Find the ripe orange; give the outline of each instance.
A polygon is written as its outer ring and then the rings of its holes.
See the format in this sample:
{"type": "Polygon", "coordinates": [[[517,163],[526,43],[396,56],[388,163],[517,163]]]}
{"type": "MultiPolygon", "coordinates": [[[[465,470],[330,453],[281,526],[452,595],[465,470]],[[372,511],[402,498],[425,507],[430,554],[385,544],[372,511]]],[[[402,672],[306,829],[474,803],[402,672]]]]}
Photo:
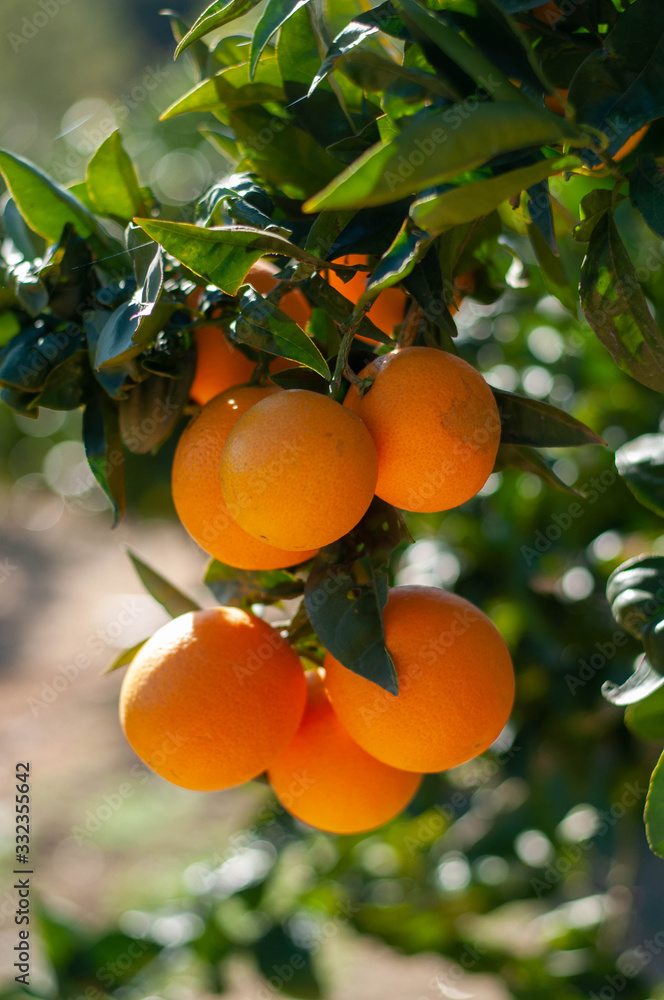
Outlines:
{"type": "MultiPolygon", "coordinates": [[[[228,341],[220,327],[212,325],[196,329],[197,361],[196,373],[190,392],[192,398],[202,406],[219,393],[232,386],[248,382],[255,368],[255,363],[228,341]]],[[[282,297],[278,307],[304,328],[307,324],[311,315],[311,308],[303,294],[297,288],[282,297]]],[[[247,280],[260,294],[267,295],[277,283],[274,275],[279,270],[273,264],[262,259],[253,265],[247,276],[247,280]]],[[[294,366],[294,362],[276,359],[270,365],[271,372],[294,366]]]]}
{"type": "Polygon", "coordinates": [[[360,419],[329,397],[308,390],[292,389],[268,396],[245,413],[229,433],[221,455],[221,477],[224,496],[231,514],[245,530],[268,544],[299,551],[330,544],[352,529],[366,511],[372,499],[377,475],[376,450],[370,435],[360,419]]]}
{"type": "Polygon", "coordinates": [[[381,762],[361,748],[348,734],[335,714],[324,689],[323,672],[312,670],[306,673],[308,685],[307,705],[299,728],[291,743],[272,763],[268,770],[268,777],[277,796],[284,807],[300,820],[327,832],[346,834],[363,832],[381,826],[402,811],[413,797],[421,781],[421,775],[395,768],[381,762]]]}
{"type": "Polygon", "coordinates": [[[481,489],[493,469],[501,433],[499,412],[490,388],[479,372],[460,358],[436,349],[424,347],[408,347],[377,358],[360,372],[362,378],[376,378],[369,390],[361,398],[356,387],[351,386],[344,404],[363,420],[375,441],[379,465],[376,494],[393,505],[410,511],[425,512],[447,510],[465,502],[481,489]]]}
{"type": "Polygon", "coordinates": [[[511,659],[504,641],[490,620],[474,605],[460,597],[434,587],[408,586],[391,589],[384,612],[386,645],[393,658],[399,682],[399,695],[395,697],[343,666],[329,654],[325,658],[326,685],[333,708],[348,732],[366,751],[391,766],[419,772],[438,771],[456,766],[485,751],[500,733],[509,719],[514,697],[514,677],[511,659]]]}
{"type": "Polygon", "coordinates": [[[648,122],[629,137],[620,149],[612,157],[615,162],[619,162],[626,158],[640,143],[650,127],[648,122]]]}
{"type": "Polygon", "coordinates": [[[220,607],[181,615],[157,631],[138,652],[124,678],[120,696],[120,720],[128,741],[141,760],[166,779],[187,789],[215,790],[233,786],[256,777],[286,748],[297,730],[306,702],[306,684],[299,658],[286,641],[266,622],[240,609],[220,607]]]}
{"type": "MultiPolygon", "coordinates": [[[[395,287],[386,289],[378,295],[367,313],[368,318],[383,332],[391,336],[395,327],[403,321],[408,300],[406,294],[400,289],[395,287]]],[[[358,272],[348,282],[344,282],[334,271],[330,270],[328,274],[328,281],[331,286],[340,292],[348,299],[355,304],[363,293],[367,282],[368,272],[358,272]]],[[[348,255],[343,257],[336,258],[333,263],[344,264],[349,266],[366,265],[370,262],[367,255],[348,255]]],[[[374,343],[371,338],[361,337],[361,339],[374,343]]]]}
{"type": "Polygon", "coordinates": [[[231,517],[222,492],[219,466],[221,453],[228,434],[240,417],[255,404],[278,391],[276,387],[239,387],[227,390],[208,402],[182,433],[174,457],[172,473],[172,495],[178,515],[187,531],[203,549],[222,562],[235,567],[248,570],[281,568],[299,563],[315,554],[315,550],[294,552],[273,547],[245,532],[231,517]]]}

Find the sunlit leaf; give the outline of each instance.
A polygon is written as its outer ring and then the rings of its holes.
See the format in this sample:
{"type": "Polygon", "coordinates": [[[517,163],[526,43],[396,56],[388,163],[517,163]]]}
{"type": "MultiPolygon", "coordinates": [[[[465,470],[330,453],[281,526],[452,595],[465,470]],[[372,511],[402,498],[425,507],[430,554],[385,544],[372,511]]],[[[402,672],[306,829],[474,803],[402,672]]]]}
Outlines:
{"type": "Polygon", "coordinates": [[[189,612],[200,610],[200,606],[142,560],[136,553],[128,548],[127,553],[142,583],[148,592],[167,612],[173,618],[189,612]]]}

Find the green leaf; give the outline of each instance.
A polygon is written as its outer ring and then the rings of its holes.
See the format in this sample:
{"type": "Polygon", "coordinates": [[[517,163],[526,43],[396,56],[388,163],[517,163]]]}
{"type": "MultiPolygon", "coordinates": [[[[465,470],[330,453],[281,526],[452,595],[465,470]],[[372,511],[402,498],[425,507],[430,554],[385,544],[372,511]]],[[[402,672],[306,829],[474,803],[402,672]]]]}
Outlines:
{"type": "Polygon", "coordinates": [[[95,153],[88,166],[87,177],[88,192],[95,211],[104,216],[115,216],[127,221],[140,214],[145,214],[140,187],[133,164],[123,147],[119,130],[116,130],[105,140],[95,153]]]}
{"type": "Polygon", "coordinates": [[[250,59],[250,72],[253,79],[258,61],[263,51],[270,39],[275,33],[296,11],[310,2],[310,0],[267,0],[267,3],[253,34],[250,59]]]}
{"type": "Polygon", "coordinates": [[[647,796],[644,816],[648,841],[652,851],[660,857],[664,859],[664,754],[662,754],[653,772],[647,796]]]}
{"type": "Polygon", "coordinates": [[[609,139],[608,151],[612,156],[621,148],[630,136],[649,121],[664,114],[664,9],[658,0],[637,0],[620,15],[614,28],[597,49],[588,56],[575,73],[569,88],[569,101],[575,109],[578,121],[605,132],[609,139]]]}
{"type": "Polygon", "coordinates": [[[418,226],[432,235],[437,235],[455,226],[469,222],[481,215],[487,215],[501,203],[513,197],[542,179],[565,170],[573,169],[582,163],[578,157],[562,157],[554,159],[544,159],[524,167],[504,172],[487,179],[458,185],[440,194],[426,195],[413,203],[410,209],[410,216],[418,226]]]}
{"type": "Polygon", "coordinates": [[[146,245],[136,244],[136,230],[133,226],[129,231],[129,247],[136,246],[136,253],[132,254],[137,284],[136,290],[129,301],[122,304],[111,313],[98,338],[95,362],[95,367],[115,367],[122,364],[142,351],[143,347],[155,337],[175,307],[169,304],[159,307],[158,302],[163,286],[164,273],[161,249],[157,243],[146,245]]]}
{"type": "Polygon", "coordinates": [[[664,616],[664,558],[655,556],[642,556],[632,558],[613,571],[608,580],[606,594],[613,616],[624,629],[636,638],[642,639],[645,633],[664,616]]]}
{"type": "Polygon", "coordinates": [[[147,564],[135,553],[131,549],[127,549],[127,553],[143,585],[151,596],[174,618],[187,613],[200,610],[200,606],[163,577],[155,570],[147,564]]]}
{"type": "Polygon", "coordinates": [[[20,322],[15,313],[9,310],[4,310],[0,312],[0,348],[5,346],[16,334],[20,332],[21,327],[20,322]]]}
{"type": "Polygon", "coordinates": [[[626,443],[618,449],[615,456],[616,468],[630,490],[642,505],[664,518],[664,434],[647,434],[626,443]]]}
{"type": "Polygon", "coordinates": [[[175,53],[175,59],[190,45],[210,32],[250,12],[261,0],[215,0],[199,17],[177,46],[175,53]]]}
{"type": "Polygon", "coordinates": [[[370,582],[358,584],[347,565],[330,563],[322,552],[316,559],[305,586],[305,605],[310,621],[325,647],[342,665],[376,684],[394,695],[398,695],[398,681],[393,661],[386,647],[382,614],[387,598],[387,576],[382,573],[375,574],[369,564],[370,582]]]}
{"type": "Polygon", "coordinates": [[[660,165],[651,154],[640,157],[630,175],[629,182],[629,194],[632,205],[639,211],[650,228],[658,236],[664,240],[664,166],[660,165]]]}
{"type": "Polygon", "coordinates": [[[101,393],[97,393],[89,399],[83,414],[83,441],[89,466],[98,483],[111,502],[114,513],[114,528],[123,516],[125,508],[125,469],[124,458],[119,430],[117,406],[101,393]]]}
{"type": "Polygon", "coordinates": [[[281,254],[289,258],[293,257],[311,265],[325,266],[325,262],[320,260],[279,235],[244,226],[202,228],[191,224],[142,219],[136,219],[137,223],[169,253],[193,271],[228,294],[235,295],[255,262],[264,254],[281,254]]]}
{"type": "Polygon", "coordinates": [[[571,283],[566,273],[561,259],[551,249],[540,229],[534,223],[529,226],[529,235],[546,289],[552,295],[576,318],[578,311],[578,295],[577,290],[571,283]]]}
{"type": "Polygon", "coordinates": [[[374,145],[302,207],[308,212],[329,209],[357,208],[389,203],[433,185],[452,180],[463,172],[477,168],[494,157],[517,149],[574,140],[574,136],[564,119],[532,105],[498,102],[473,105],[472,113],[452,107],[444,110],[427,111],[391,141],[374,145]]]}
{"type": "Polygon", "coordinates": [[[138,652],[145,644],[146,640],[142,640],[133,646],[121,652],[102,673],[102,675],[108,674],[132,662],[138,652]]]}
{"type": "Polygon", "coordinates": [[[79,201],[49,178],[33,164],[21,157],[6,151],[0,151],[0,171],[23,217],[30,228],[53,244],[59,239],[66,224],[72,223],[78,234],[84,237],[99,233],[99,227],[92,213],[79,201]]]}
{"type": "Polygon", "coordinates": [[[323,995],[312,961],[312,953],[291,936],[285,928],[276,924],[261,938],[252,945],[260,971],[269,982],[277,984],[272,989],[298,1000],[319,1000],[323,995]],[[287,956],[288,976],[275,975],[275,971],[284,964],[284,956],[287,956]]]}
{"type": "Polygon", "coordinates": [[[371,274],[365,290],[357,302],[356,311],[372,300],[383,290],[394,285],[409,275],[417,264],[427,253],[432,242],[432,237],[415,226],[407,218],[394,240],[371,274]]]}
{"type": "Polygon", "coordinates": [[[578,420],[567,413],[543,401],[503,390],[492,389],[499,409],[502,426],[501,441],[507,444],[546,448],[559,447],[572,447],[587,444],[606,445],[604,439],[578,420]]]}
{"type": "MultiPolygon", "coordinates": [[[[196,78],[200,79],[206,75],[210,57],[208,46],[203,42],[198,40],[191,42],[188,46],[188,56],[196,78]]],[[[184,39],[190,29],[189,25],[180,18],[176,11],[170,10],[160,10],[161,14],[169,17],[170,24],[174,39],[177,46],[184,39]]]]}
{"type": "Polygon", "coordinates": [[[258,603],[263,604],[272,604],[302,595],[304,588],[304,581],[284,569],[264,571],[245,571],[225,565],[214,559],[207,566],[204,581],[220,605],[244,607],[258,603]]]}
{"type": "Polygon", "coordinates": [[[228,112],[234,109],[284,100],[284,94],[277,58],[273,56],[262,60],[253,82],[250,75],[248,62],[224,69],[209,79],[203,81],[179,99],[160,115],[160,120],[167,120],[183,113],[214,111],[224,123],[228,123],[228,112]]]}
{"type": "Polygon", "coordinates": [[[25,329],[9,341],[0,355],[0,382],[9,388],[24,392],[36,392],[44,389],[49,374],[83,348],[83,343],[80,329],[73,324],[69,325],[60,324],[54,329],[31,327],[25,329]]]}
{"type": "Polygon", "coordinates": [[[500,444],[496,462],[496,471],[506,468],[513,468],[536,475],[547,485],[577,497],[583,498],[584,494],[565,483],[555,474],[553,470],[535,450],[526,446],[507,444],[500,444]]]}
{"type": "Polygon", "coordinates": [[[299,366],[282,370],[269,376],[269,381],[285,389],[304,389],[324,395],[329,395],[329,382],[310,368],[299,366]]]}
{"type": "Polygon", "coordinates": [[[628,706],[625,712],[625,723],[628,729],[636,736],[642,739],[654,742],[664,742],[664,686],[660,688],[639,702],[628,706]]]}
{"type": "Polygon", "coordinates": [[[240,315],[231,330],[233,338],[257,350],[261,350],[305,365],[326,379],[331,377],[328,365],[316,346],[303,330],[285,313],[276,306],[256,292],[251,286],[246,286],[240,305],[240,315]]]}
{"type": "Polygon", "coordinates": [[[591,232],[587,254],[581,266],[580,294],[582,306],[590,325],[599,339],[609,351],[619,368],[647,387],[664,393],[664,339],[650,312],[635,270],[609,212],[603,212],[591,232]]]}
{"type": "MultiPolygon", "coordinates": [[[[316,307],[323,309],[335,322],[341,325],[349,320],[354,310],[354,304],[339,291],[331,287],[320,275],[313,275],[305,284],[307,295],[316,307]]],[[[368,317],[364,315],[357,329],[357,334],[374,340],[380,343],[390,345],[394,343],[390,337],[377,327],[373,323],[368,317]]]]}
{"type": "Polygon", "coordinates": [[[327,258],[340,235],[356,214],[355,209],[336,212],[321,212],[315,217],[305,242],[305,249],[320,258],[327,258]]]}
{"type": "Polygon", "coordinates": [[[380,31],[387,33],[399,38],[405,35],[404,27],[401,20],[396,14],[392,2],[389,0],[380,4],[371,10],[358,14],[333,40],[318,71],[311,84],[308,94],[311,94],[321,82],[332,70],[336,61],[342,56],[347,54],[367,39],[380,31]]]}

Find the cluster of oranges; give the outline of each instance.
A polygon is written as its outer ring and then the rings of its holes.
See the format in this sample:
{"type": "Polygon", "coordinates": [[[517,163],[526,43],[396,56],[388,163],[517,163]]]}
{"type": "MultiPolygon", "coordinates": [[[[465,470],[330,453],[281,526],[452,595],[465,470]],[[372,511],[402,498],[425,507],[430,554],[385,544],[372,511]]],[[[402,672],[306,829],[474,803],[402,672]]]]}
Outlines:
{"type": "MultiPolygon", "coordinates": [[[[240,609],[221,607],[182,615],[157,632],[136,655],[121,689],[121,719],[127,738],[141,759],[171,782],[196,790],[222,789],[250,780],[265,771],[281,803],[300,819],[329,832],[355,833],[381,825],[408,805],[424,773],[451,768],[481,753],[496,739],[510,715],[514,692],[513,670],[507,647],[488,618],[466,600],[433,587],[398,587],[390,591],[384,614],[385,639],[400,684],[398,697],[388,693],[327,654],[322,670],[302,663],[286,639],[266,622],[240,609]]],[[[228,378],[247,382],[254,366],[216,331],[199,331],[200,365],[193,391],[204,405],[180,437],[173,464],[173,498],[183,526],[206,551],[226,564],[245,570],[269,570],[301,564],[357,526],[376,494],[394,506],[411,511],[441,511],[457,506],[478,493],[492,470],[500,438],[500,420],[493,394],[479,373],[459,358],[429,347],[407,347],[378,357],[359,374],[372,383],[365,393],[352,385],[343,404],[314,391],[254,385],[228,385],[228,378]]],[[[374,322],[391,330],[404,316],[405,295],[374,303],[374,322]]],[[[282,299],[280,306],[302,325],[309,305],[297,290],[282,299]]],[[[263,265],[249,274],[254,287],[265,293],[274,281],[270,267],[263,265]]]]}

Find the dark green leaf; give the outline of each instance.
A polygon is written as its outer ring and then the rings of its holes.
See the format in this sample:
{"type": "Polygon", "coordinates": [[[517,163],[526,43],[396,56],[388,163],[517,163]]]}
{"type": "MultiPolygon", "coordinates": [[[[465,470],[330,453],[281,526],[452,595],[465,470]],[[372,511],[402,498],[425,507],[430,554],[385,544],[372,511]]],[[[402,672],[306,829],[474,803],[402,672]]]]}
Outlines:
{"type": "Polygon", "coordinates": [[[609,351],[618,367],[644,385],[659,392],[664,392],[664,340],[651,314],[635,270],[610,214],[605,211],[595,224],[581,269],[580,295],[583,308],[589,323],[600,340],[609,351]]]}
{"type": "Polygon", "coordinates": [[[106,393],[111,398],[119,400],[124,398],[123,387],[128,374],[125,368],[97,370],[95,362],[99,338],[109,318],[109,311],[100,309],[94,310],[86,310],[84,317],[84,327],[88,348],[89,360],[93,376],[106,393]]]}
{"type": "Polygon", "coordinates": [[[371,10],[358,14],[335,38],[310,86],[309,95],[313,92],[323,79],[331,72],[337,59],[351,51],[368,38],[380,31],[400,38],[404,36],[404,27],[394,8],[391,0],[387,0],[371,10]]]}
{"type": "MultiPolygon", "coordinates": [[[[306,288],[307,294],[315,306],[325,310],[330,317],[338,324],[343,324],[349,320],[354,310],[354,304],[339,291],[331,287],[320,275],[315,275],[306,281],[306,288]]],[[[364,315],[357,329],[357,334],[384,344],[393,344],[392,339],[375,326],[369,318],[364,315]]]]}
{"type": "Polygon", "coordinates": [[[606,680],[602,686],[602,693],[605,699],[613,704],[620,706],[625,706],[637,703],[649,697],[664,685],[664,678],[653,667],[645,656],[640,661],[636,671],[620,686],[606,680]]]}
{"type": "Polygon", "coordinates": [[[68,357],[58,363],[49,371],[43,387],[36,400],[35,405],[46,407],[50,409],[67,411],[76,409],[84,404],[92,378],[87,351],[83,348],[81,340],[81,347],[68,357]]]}
{"type": "Polygon", "coordinates": [[[414,202],[410,210],[411,217],[419,227],[432,235],[437,235],[455,226],[469,222],[481,215],[487,215],[502,202],[513,197],[542,179],[567,169],[572,169],[582,162],[576,157],[564,157],[557,159],[545,159],[521,168],[501,173],[487,179],[460,184],[447,190],[441,194],[426,195],[414,202]]]}
{"type": "Polygon", "coordinates": [[[644,816],[648,841],[652,851],[660,857],[664,859],[664,754],[663,754],[653,772],[651,779],[646,803],[644,816]]]}
{"type": "Polygon", "coordinates": [[[83,416],[83,441],[89,466],[98,483],[111,502],[114,513],[114,527],[125,513],[125,467],[119,428],[117,406],[100,392],[90,398],[85,408],[83,416]]]}
{"type": "Polygon", "coordinates": [[[250,61],[250,72],[253,79],[258,61],[263,51],[270,39],[281,26],[299,9],[309,3],[309,0],[267,0],[267,3],[253,33],[250,61]]]}
{"type": "Polygon", "coordinates": [[[43,242],[28,227],[13,198],[9,197],[6,201],[2,214],[2,221],[5,233],[25,260],[32,261],[37,257],[43,256],[43,242]]]}
{"type": "Polygon", "coordinates": [[[105,140],[95,153],[88,166],[87,177],[87,186],[90,198],[96,212],[105,216],[115,216],[128,221],[137,215],[145,214],[140,187],[133,164],[123,147],[119,130],[116,130],[105,140]]]}
{"type": "Polygon", "coordinates": [[[506,444],[531,446],[544,448],[561,447],[572,447],[587,444],[606,444],[603,438],[572,416],[546,402],[503,390],[492,389],[500,412],[502,426],[501,441],[506,444]]]}
{"type": "Polygon", "coordinates": [[[375,574],[370,565],[362,567],[370,572],[370,582],[358,584],[347,565],[329,563],[322,553],[316,559],[305,586],[305,605],[310,621],[325,647],[342,665],[378,685],[394,695],[398,695],[398,681],[392,658],[386,648],[382,614],[387,598],[387,577],[384,573],[375,574]]]}
{"type": "MultiPolygon", "coordinates": [[[[198,40],[189,43],[187,47],[189,59],[197,79],[201,78],[206,75],[210,57],[208,46],[203,42],[198,40]]],[[[190,26],[183,21],[174,10],[160,10],[161,14],[169,17],[172,32],[177,46],[183,40],[190,30],[190,26]]]]}
{"type": "Polygon", "coordinates": [[[578,296],[577,289],[571,284],[560,257],[554,254],[539,228],[533,223],[529,228],[529,235],[546,289],[551,294],[576,318],[578,310],[578,296]]]}
{"type": "Polygon", "coordinates": [[[577,497],[583,497],[582,493],[564,482],[554,473],[552,469],[534,449],[524,446],[508,444],[501,444],[499,448],[496,463],[496,471],[506,468],[515,468],[538,476],[545,484],[577,497]]]}
{"type": "Polygon", "coordinates": [[[299,366],[286,369],[270,375],[269,381],[285,389],[305,389],[325,395],[329,395],[329,386],[328,381],[311,369],[299,366]]]}
{"type": "Polygon", "coordinates": [[[148,592],[158,603],[162,605],[169,615],[174,618],[187,613],[200,610],[200,606],[163,577],[128,548],[127,553],[142,583],[148,592]]]}
{"type": "Polygon", "coordinates": [[[630,175],[629,184],[629,192],[631,203],[642,215],[648,225],[657,236],[664,239],[664,167],[659,164],[651,154],[639,158],[630,175]]]}
{"type": "Polygon", "coordinates": [[[2,351],[0,363],[0,381],[8,387],[21,391],[35,392],[44,388],[48,375],[52,370],[66,361],[83,347],[80,329],[72,324],[68,326],[63,325],[58,329],[50,329],[30,327],[13,338],[2,351]]]}
{"type": "MultiPolygon", "coordinates": [[[[132,255],[137,281],[137,288],[130,300],[121,305],[111,313],[99,336],[94,367],[115,367],[140,353],[144,345],[154,338],[175,307],[166,303],[162,309],[158,303],[163,285],[163,257],[160,246],[151,241],[147,246],[138,246],[132,255]]],[[[130,239],[130,246],[135,237],[134,232],[130,239]]]]}
{"type": "Polygon", "coordinates": [[[530,104],[496,103],[475,104],[472,113],[456,111],[454,106],[448,109],[429,111],[410,124],[392,141],[372,147],[304,205],[304,210],[338,209],[385,204],[433,185],[452,180],[459,174],[480,166],[495,156],[521,148],[572,140],[574,136],[564,119],[530,104]]]}
{"type": "Polygon", "coordinates": [[[602,131],[609,139],[608,152],[613,156],[634,132],[651,120],[664,114],[664,7],[656,0],[637,0],[620,15],[614,28],[598,49],[587,57],[575,74],[569,87],[569,101],[575,109],[579,121],[602,131]]]}
{"type": "Polygon", "coordinates": [[[381,291],[397,283],[409,275],[419,260],[425,256],[431,244],[432,240],[428,233],[423,232],[407,218],[398,234],[369,277],[366,288],[358,301],[356,308],[358,309],[374,299],[381,291]]]}
{"type": "Polygon", "coordinates": [[[542,237],[547,247],[554,256],[558,255],[548,178],[545,178],[529,186],[527,190],[528,196],[527,208],[532,222],[542,237]]]}
{"type": "Polygon", "coordinates": [[[331,377],[328,365],[316,346],[303,330],[285,313],[248,286],[240,302],[240,316],[232,328],[233,338],[257,350],[261,350],[306,365],[327,380],[331,377]]]}
{"type": "Polygon", "coordinates": [[[664,617],[664,558],[653,556],[637,556],[620,565],[611,575],[607,583],[607,599],[611,606],[611,611],[614,617],[625,630],[639,639],[664,617]]]}
{"type": "Polygon", "coordinates": [[[587,194],[582,200],[580,206],[581,223],[573,230],[573,236],[576,241],[583,242],[588,242],[597,224],[614,205],[614,192],[608,189],[596,188],[587,194]]]}
{"type": "Polygon", "coordinates": [[[254,8],[261,0],[215,0],[199,17],[178,45],[175,52],[175,59],[191,44],[210,32],[242,16],[254,8]]]}
{"type": "Polygon", "coordinates": [[[6,151],[0,151],[0,170],[21,213],[30,228],[50,242],[57,242],[67,222],[72,223],[79,235],[86,237],[99,232],[97,221],[89,210],[68,192],[54,182],[33,164],[21,157],[6,151]]]}
{"type": "Polygon", "coordinates": [[[664,518],[664,434],[647,434],[625,444],[618,449],[615,456],[616,466],[620,475],[641,504],[664,518]]]}
{"type": "Polygon", "coordinates": [[[220,604],[226,606],[249,606],[257,603],[264,604],[272,604],[302,595],[305,582],[284,569],[261,571],[246,571],[225,565],[214,559],[207,566],[204,581],[220,604]]]}
{"type": "Polygon", "coordinates": [[[320,258],[327,259],[334,245],[339,237],[356,213],[354,209],[336,212],[321,212],[315,217],[305,243],[305,249],[320,258]]]}

